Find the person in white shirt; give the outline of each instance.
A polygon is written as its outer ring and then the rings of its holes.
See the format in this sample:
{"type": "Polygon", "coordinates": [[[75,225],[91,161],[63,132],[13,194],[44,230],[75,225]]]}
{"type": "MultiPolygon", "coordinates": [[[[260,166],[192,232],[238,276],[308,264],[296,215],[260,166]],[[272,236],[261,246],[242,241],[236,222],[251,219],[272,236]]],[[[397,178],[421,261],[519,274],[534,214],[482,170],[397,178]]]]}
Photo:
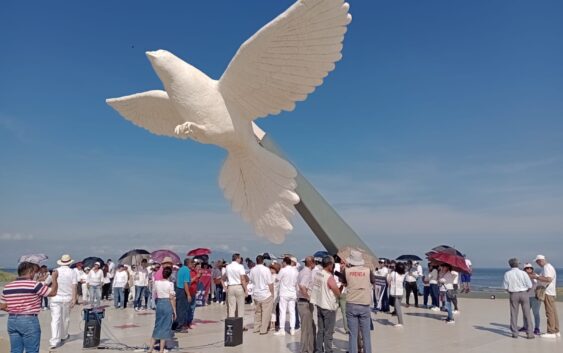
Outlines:
{"type": "Polygon", "coordinates": [[[146,259],[141,260],[141,266],[137,268],[134,274],[135,298],[134,302],[134,306],[135,310],[146,310],[147,308],[149,298],[148,285],[148,276],[149,274],[147,268],[148,263],[146,259]],[[143,297],[144,297],[145,301],[145,305],[141,306],[143,297]]]}
{"type": "Polygon", "coordinates": [[[274,330],[279,330],[279,280],[276,278],[281,268],[280,263],[272,263],[269,268],[272,275],[273,281],[273,286],[274,292],[273,290],[274,297],[273,308],[271,316],[270,328],[274,330]]]}
{"type": "Polygon", "coordinates": [[[250,271],[249,276],[249,280],[253,285],[253,298],[255,305],[254,332],[263,335],[268,333],[268,328],[273,307],[274,296],[273,279],[269,268],[263,265],[264,259],[262,255],[258,255],[256,258],[256,265],[250,271]]]}
{"type": "Polygon", "coordinates": [[[51,316],[51,339],[49,340],[50,348],[54,350],[61,342],[69,338],[68,330],[70,323],[70,312],[76,301],[76,290],[77,280],[75,271],[69,267],[73,261],[69,254],[65,254],[56,262],[60,267],[56,269],[58,276],[58,290],[56,295],[52,297],[50,302],[51,316]]]}
{"type": "MultiPolygon", "coordinates": [[[[508,262],[512,270],[507,271],[504,276],[504,281],[503,285],[505,290],[509,292],[510,308],[510,327],[513,338],[518,338],[518,328],[517,324],[518,320],[518,310],[521,305],[523,313],[525,323],[526,322],[531,322],[530,312],[530,308],[528,292],[533,286],[530,278],[525,272],[519,269],[519,261],[515,258],[511,258],[508,262]]],[[[527,338],[531,339],[535,338],[530,324],[527,329],[527,338]]]]}
{"type": "Polygon", "coordinates": [[[439,270],[438,266],[430,264],[429,267],[430,268],[428,278],[429,285],[430,289],[431,303],[431,311],[440,311],[439,304],[439,298],[440,292],[438,282],[439,273],[438,270],[439,270]]]}
{"type": "Polygon", "coordinates": [[[410,259],[407,263],[407,270],[405,276],[406,301],[406,308],[410,307],[410,298],[411,292],[414,297],[415,307],[418,307],[418,292],[417,279],[419,276],[417,266],[414,266],[410,259]]]}
{"type": "Polygon", "coordinates": [[[80,278],[81,278],[84,273],[82,263],[76,263],[74,270],[77,281],[76,290],[77,291],[76,300],[74,304],[79,304],[79,299],[82,295],[82,286],[80,278]]]}
{"type": "Polygon", "coordinates": [[[89,272],[90,272],[90,268],[89,267],[85,267],[79,278],[76,279],[80,282],[80,283],[82,291],[82,305],[86,305],[89,301],[89,294],[88,285],[87,281],[89,272]]]}
{"type": "Polygon", "coordinates": [[[403,327],[403,321],[401,303],[402,298],[404,294],[404,286],[405,272],[406,272],[404,263],[400,262],[396,264],[395,268],[392,272],[387,275],[387,280],[389,287],[389,295],[393,297],[394,299],[393,305],[398,319],[398,323],[394,327],[403,327]]]}
{"type": "MultiPolygon", "coordinates": [[[[236,252],[232,257],[232,262],[226,266],[226,275],[228,283],[227,293],[228,307],[228,317],[240,317],[244,318],[244,310],[245,298],[247,291],[246,284],[247,286],[248,280],[244,267],[242,264],[242,257],[236,252]]],[[[242,329],[246,331],[246,328],[242,329]]]]}
{"type": "Polygon", "coordinates": [[[451,272],[452,268],[450,264],[441,264],[441,277],[439,280],[440,286],[440,290],[443,294],[444,301],[447,312],[447,318],[445,319],[446,323],[452,324],[455,323],[453,316],[452,300],[453,296],[454,285],[455,275],[451,272]]]}
{"type": "Polygon", "coordinates": [[[115,275],[116,271],[116,266],[111,259],[107,259],[106,263],[107,267],[107,274],[105,275],[105,279],[104,283],[110,285],[108,286],[107,287],[107,298],[109,301],[111,295],[113,295],[112,291],[113,285],[113,279],[115,275]]]}
{"type": "Polygon", "coordinates": [[[279,319],[280,330],[274,333],[274,335],[281,336],[285,335],[285,324],[286,314],[289,308],[290,334],[295,336],[295,321],[296,323],[295,312],[297,293],[296,289],[297,283],[298,272],[295,267],[291,265],[291,260],[289,257],[285,257],[282,262],[282,268],[277,277],[279,281],[279,295],[280,321],[279,319]]]}
{"type": "Polygon", "coordinates": [[[124,289],[129,279],[129,275],[127,270],[123,264],[119,264],[117,270],[113,279],[113,293],[114,305],[116,309],[125,308],[125,302],[124,289]]]}
{"type": "Polygon", "coordinates": [[[87,279],[87,283],[89,291],[89,295],[90,305],[94,307],[99,307],[101,299],[101,288],[103,284],[104,276],[103,272],[100,267],[101,266],[99,262],[95,262],[93,268],[89,271],[87,279]]]}
{"type": "Polygon", "coordinates": [[[536,275],[535,277],[541,285],[545,287],[545,300],[544,298],[545,311],[547,318],[547,332],[541,335],[542,338],[555,338],[561,336],[559,326],[559,322],[557,309],[555,301],[557,292],[556,289],[556,282],[557,276],[555,268],[549,263],[547,261],[545,255],[536,255],[535,261],[542,269],[541,275],[536,275]]]}
{"type": "Polygon", "coordinates": [[[300,341],[301,345],[301,353],[314,353],[315,327],[313,316],[314,310],[314,305],[310,301],[310,288],[312,284],[312,270],[315,266],[314,258],[308,255],[305,259],[305,266],[299,273],[297,281],[298,293],[297,292],[298,302],[298,312],[301,317],[301,337],[300,341]]]}
{"type": "MultiPolygon", "coordinates": [[[[463,272],[462,272],[460,277],[461,283],[461,293],[469,293],[470,291],[471,273],[463,272]]],[[[465,262],[467,267],[471,270],[472,266],[472,263],[469,258],[468,259],[464,253],[465,262]]]]}

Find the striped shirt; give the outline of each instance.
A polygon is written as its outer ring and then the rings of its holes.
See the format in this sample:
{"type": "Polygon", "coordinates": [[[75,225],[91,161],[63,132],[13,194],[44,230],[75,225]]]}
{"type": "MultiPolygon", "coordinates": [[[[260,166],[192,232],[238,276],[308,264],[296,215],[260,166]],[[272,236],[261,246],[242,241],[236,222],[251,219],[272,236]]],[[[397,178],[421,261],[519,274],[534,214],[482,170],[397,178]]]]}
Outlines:
{"type": "Polygon", "coordinates": [[[0,303],[4,303],[7,304],[7,311],[11,314],[39,314],[41,307],[41,298],[49,295],[52,289],[38,281],[23,279],[17,279],[14,281],[6,284],[0,297],[0,303]]]}

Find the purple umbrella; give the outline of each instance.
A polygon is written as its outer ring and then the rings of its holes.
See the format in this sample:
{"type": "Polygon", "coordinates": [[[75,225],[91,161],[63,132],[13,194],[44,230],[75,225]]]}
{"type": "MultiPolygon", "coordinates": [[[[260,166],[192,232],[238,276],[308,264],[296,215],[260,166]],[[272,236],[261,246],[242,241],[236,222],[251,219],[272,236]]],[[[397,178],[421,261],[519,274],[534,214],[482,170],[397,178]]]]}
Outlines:
{"type": "Polygon", "coordinates": [[[170,250],[164,249],[160,249],[162,250],[157,250],[152,252],[151,255],[152,260],[153,260],[158,263],[160,263],[165,259],[163,258],[168,257],[172,258],[172,262],[176,264],[181,263],[181,259],[180,258],[177,254],[170,250]]]}

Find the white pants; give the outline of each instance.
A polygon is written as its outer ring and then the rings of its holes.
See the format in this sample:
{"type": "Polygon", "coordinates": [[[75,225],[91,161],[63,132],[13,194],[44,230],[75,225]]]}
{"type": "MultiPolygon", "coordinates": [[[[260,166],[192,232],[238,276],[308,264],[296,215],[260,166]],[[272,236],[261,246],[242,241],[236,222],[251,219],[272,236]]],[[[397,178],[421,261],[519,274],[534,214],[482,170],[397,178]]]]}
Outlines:
{"type": "Polygon", "coordinates": [[[82,304],[87,304],[89,300],[89,291],[88,286],[86,283],[82,283],[81,285],[82,291],[82,304]]]}
{"type": "Polygon", "coordinates": [[[296,298],[291,298],[280,296],[279,301],[280,315],[279,320],[280,330],[285,330],[286,311],[289,309],[289,313],[290,329],[295,329],[296,319],[295,306],[296,308],[296,298]]]}
{"type": "Polygon", "coordinates": [[[70,321],[70,310],[71,300],[52,299],[50,303],[51,317],[52,315],[51,326],[51,338],[49,342],[51,346],[56,346],[60,343],[62,339],[66,339],[68,336],[68,332],[70,321]]]}

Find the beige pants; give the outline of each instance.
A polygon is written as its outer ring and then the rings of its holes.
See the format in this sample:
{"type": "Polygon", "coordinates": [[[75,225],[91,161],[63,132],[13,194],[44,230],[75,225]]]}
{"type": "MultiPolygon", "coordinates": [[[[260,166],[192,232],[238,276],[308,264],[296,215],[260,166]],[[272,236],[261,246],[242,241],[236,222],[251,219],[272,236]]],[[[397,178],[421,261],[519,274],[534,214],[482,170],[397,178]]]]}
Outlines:
{"type": "Polygon", "coordinates": [[[243,287],[240,285],[235,285],[233,286],[229,285],[227,290],[228,310],[228,317],[244,317],[244,313],[245,295],[243,287]]]}
{"type": "Polygon", "coordinates": [[[555,296],[547,295],[546,293],[544,302],[545,306],[545,311],[547,318],[547,333],[560,333],[558,315],[556,307],[555,296]]]}
{"type": "Polygon", "coordinates": [[[254,300],[255,306],[254,329],[255,334],[259,332],[262,334],[266,334],[268,332],[268,328],[271,317],[271,312],[272,314],[274,300],[272,295],[263,301],[254,300]]]}

